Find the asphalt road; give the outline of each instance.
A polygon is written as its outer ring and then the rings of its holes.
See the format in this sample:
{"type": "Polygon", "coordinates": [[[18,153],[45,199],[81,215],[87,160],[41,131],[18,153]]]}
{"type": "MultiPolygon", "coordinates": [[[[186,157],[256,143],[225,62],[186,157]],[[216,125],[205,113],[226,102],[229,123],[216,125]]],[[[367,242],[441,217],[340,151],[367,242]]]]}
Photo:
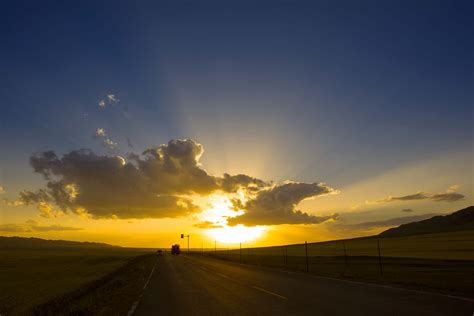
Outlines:
{"type": "Polygon", "coordinates": [[[158,258],[157,264],[134,314],[135,316],[148,315],[358,315],[474,315],[474,301],[436,294],[327,278],[236,264],[203,257],[182,255],[176,256],[166,255],[158,258]]]}

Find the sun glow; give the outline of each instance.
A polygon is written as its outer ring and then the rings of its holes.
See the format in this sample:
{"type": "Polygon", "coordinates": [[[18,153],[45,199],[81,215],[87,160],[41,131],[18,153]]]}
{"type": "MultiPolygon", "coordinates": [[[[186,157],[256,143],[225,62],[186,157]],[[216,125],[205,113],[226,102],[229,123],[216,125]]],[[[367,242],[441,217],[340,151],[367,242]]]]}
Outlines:
{"type": "Polygon", "coordinates": [[[264,226],[247,227],[243,225],[229,226],[227,224],[227,218],[231,217],[235,217],[244,213],[243,211],[236,211],[232,209],[232,204],[228,196],[220,195],[214,195],[209,197],[209,208],[202,213],[201,214],[201,220],[209,223],[213,227],[208,228],[206,234],[213,239],[222,243],[237,243],[253,241],[261,237],[268,228],[264,226]]]}

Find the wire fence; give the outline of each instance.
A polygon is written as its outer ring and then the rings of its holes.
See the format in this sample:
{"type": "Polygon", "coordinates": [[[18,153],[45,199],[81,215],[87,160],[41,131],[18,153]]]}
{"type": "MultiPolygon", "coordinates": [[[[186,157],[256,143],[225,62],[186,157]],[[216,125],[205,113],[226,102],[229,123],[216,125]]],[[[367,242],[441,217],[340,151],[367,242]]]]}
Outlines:
{"type": "Polygon", "coordinates": [[[391,238],[363,238],[313,243],[306,243],[269,247],[248,247],[244,244],[238,244],[228,249],[219,248],[195,250],[191,253],[244,264],[272,267],[288,270],[313,273],[329,276],[340,276],[365,279],[384,279],[403,282],[415,279],[420,280],[420,284],[437,282],[442,283],[458,279],[458,286],[474,289],[474,282],[471,277],[474,273],[474,231],[467,234],[431,235],[422,235],[409,237],[391,238]]]}

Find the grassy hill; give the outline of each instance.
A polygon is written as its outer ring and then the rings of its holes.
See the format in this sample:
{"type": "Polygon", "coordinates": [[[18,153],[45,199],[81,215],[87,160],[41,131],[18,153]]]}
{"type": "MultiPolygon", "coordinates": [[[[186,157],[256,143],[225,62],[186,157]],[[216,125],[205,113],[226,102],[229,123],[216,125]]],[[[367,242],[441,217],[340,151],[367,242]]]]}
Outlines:
{"type": "Polygon", "coordinates": [[[474,205],[445,216],[437,216],[421,221],[404,224],[397,227],[391,228],[379,234],[378,237],[398,237],[416,235],[446,232],[463,231],[474,230],[474,205]]]}
{"type": "Polygon", "coordinates": [[[118,246],[114,246],[107,244],[103,243],[87,242],[80,242],[60,240],[48,240],[37,238],[11,237],[6,237],[0,236],[0,249],[55,249],[78,248],[84,249],[107,248],[118,248],[118,246]]]}

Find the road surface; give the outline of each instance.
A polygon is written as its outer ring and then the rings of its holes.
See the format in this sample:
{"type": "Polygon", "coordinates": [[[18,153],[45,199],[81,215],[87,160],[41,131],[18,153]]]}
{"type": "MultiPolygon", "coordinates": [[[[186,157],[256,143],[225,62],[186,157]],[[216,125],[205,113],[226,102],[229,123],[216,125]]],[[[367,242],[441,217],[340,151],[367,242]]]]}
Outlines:
{"type": "Polygon", "coordinates": [[[158,258],[156,267],[133,314],[137,316],[146,315],[351,315],[474,315],[474,301],[436,294],[320,277],[298,273],[293,273],[231,263],[203,257],[182,255],[176,256],[166,255],[158,258]]]}

